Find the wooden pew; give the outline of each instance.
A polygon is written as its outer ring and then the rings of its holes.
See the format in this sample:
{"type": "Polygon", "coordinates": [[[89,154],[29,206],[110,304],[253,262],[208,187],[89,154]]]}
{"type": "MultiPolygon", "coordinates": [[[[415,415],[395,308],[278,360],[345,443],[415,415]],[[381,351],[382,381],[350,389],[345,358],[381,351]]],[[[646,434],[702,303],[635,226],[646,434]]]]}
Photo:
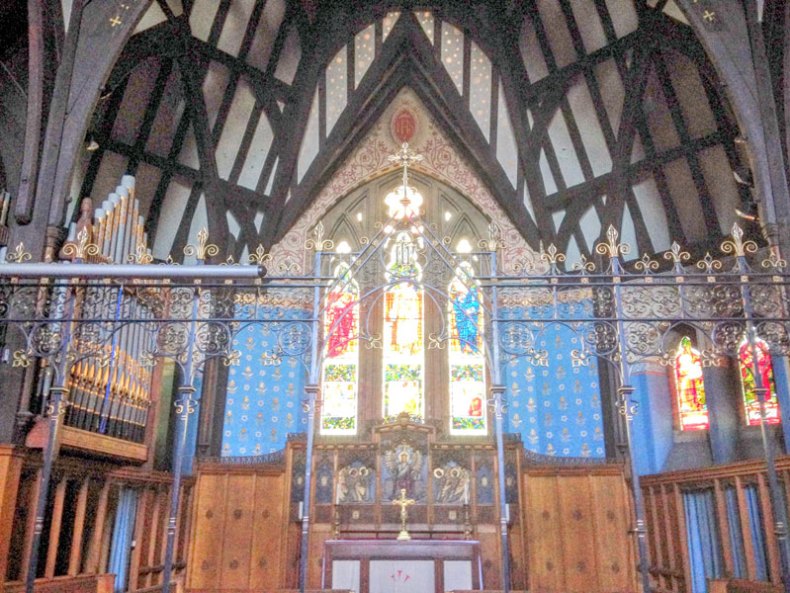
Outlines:
{"type": "Polygon", "coordinates": [[[741,579],[708,579],[709,593],[780,593],[784,590],[781,585],[771,583],[762,581],[753,581],[741,579]]]}

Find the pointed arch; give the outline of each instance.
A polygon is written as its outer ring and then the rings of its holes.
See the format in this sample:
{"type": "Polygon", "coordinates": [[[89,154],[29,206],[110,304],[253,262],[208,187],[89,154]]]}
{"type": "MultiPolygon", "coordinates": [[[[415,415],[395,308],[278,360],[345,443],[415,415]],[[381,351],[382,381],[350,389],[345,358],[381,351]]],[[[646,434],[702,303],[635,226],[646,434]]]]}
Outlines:
{"type": "Polygon", "coordinates": [[[675,390],[678,409],[680,430],[703,430],[709,428],[709,421],[703,375],[703,370],[700,353],[693,346],[689,336],[682,336],[674,358],[674,368],[675,390]]]}
{"type": "Polygon", "coordinates": [[[459,264],[447,288],[448,300],[447,312],[450,335],[448,352],[450,415],[450,434],[485,435],[487,430],[485,360],[482,338],[484,328],[481,291],[474,280],[474,271],[469,263],[464,261],[459,264]]]}
{"type": "Polygon", "coordinates": [[[383,414],[385,418],[395,417],[404,412],[416,418],[425,418],[425,352],[423,336],[424,330],[424,291],[420,284],[422,271],[415,258],[413,239],[407,232],[401,232],[392,243],[387,275],[388,285],[384,292],[383,337],[383,414]]]}
{"type": "Polygon", "coordinates": [[[336,266],[334,273],[336,280],[326,297],[324,320],[324,337],[325,351],[322,366],[322,399],[320,432],[326,435],[351,435],[357,432],[359,368],[359,286],[350,275],[348,265],[342,262],[336,266]]]}
{"type": "Polygon", "coordinates": [[[753,350],[756,354],[756,363],[754,362],[752,346],[748,340],[744,340],[739,347],[738,354],[739,371],[746,423],[750,426],[759,426],[761,419],[761,408],[757,382],[754,372],[755,366],[760,376],[762,388],[766,390],[764,402],[765,416],[765,422],[769,424],[780,423],[777,392],[772,362],[768,344],[760,339],[756,339],[753,350]]]}

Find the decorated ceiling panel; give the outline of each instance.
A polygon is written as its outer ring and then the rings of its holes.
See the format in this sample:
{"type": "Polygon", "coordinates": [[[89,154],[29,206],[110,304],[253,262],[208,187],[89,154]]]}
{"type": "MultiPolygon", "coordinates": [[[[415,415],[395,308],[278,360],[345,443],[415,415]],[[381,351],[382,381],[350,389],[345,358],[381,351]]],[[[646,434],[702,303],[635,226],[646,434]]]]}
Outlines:
{"type": "Polygon", "coordinates": [[[97,109],[90,132],[100,146],[86,164],[82,192],[98,199],[121,169],[144,178],[142,202],[157,256],[177,253],[201,220],[209,225],[213,241],[232,246],[234,258],[262,243],[271,245],[287,233],[403,86],[413,90],[532,248],[555,243],[560,250],[587,257],[610,222],[635,241],[634,256],[666,249],[672,240],[703,249],[719,241],[734,220],[735,208],[749,199],[748,190],[734,183],[730,171],[739,165],[733,143],[738,131],[715,84],[715,74],[699,48],[688,47],[691,31],[673,12],[674,3],[627,0],[592,2],[545,0],[500,4],[477,0],[475,10],[459,10],[448,4],[411,11],[398,2],[355,4],[326,2],[307,12],[300,3],[280,0],[233,2],[156,0],[137,28],[139,38],[163,48],[161,57],[147,55],[134,65],[122,61],[97,109]],[[190,220],[174,220],[176,211],[190,220]]]}

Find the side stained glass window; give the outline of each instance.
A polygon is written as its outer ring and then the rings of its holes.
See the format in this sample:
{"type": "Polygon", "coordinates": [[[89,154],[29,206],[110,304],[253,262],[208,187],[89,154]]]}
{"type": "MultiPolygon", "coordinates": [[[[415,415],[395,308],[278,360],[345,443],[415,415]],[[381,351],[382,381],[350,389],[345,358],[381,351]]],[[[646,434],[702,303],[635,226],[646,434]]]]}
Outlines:
{"type": "MultiPolygon", "coordinates": [[[[748,341],[744,341],[739,348],[739,367],[747,425],[756,426],[760,425],[760,403],[758,399],[757,386],[754,371],[753,353],[748,341]]],[[[780,422],[777,393],[771,358],[768,345],[763,340],[758,340],[755,345],[757,361],[756,366],[761,378],[762,386],[767,389],[764,405],[766,414],[765,421],[772,424],[780,422]]]]}
{"type": "Polygon", "coordinates": [[[384,294],[383,353],[383,371],[384,377],[383,401],[384,418],[393,418],[404,412],[415,418],[424,418],[424,392],[423,289],[419,286],[421,271],[414,257],[414,245],[407,233],[403,233],[397,239],[393,247],[391,261],[388,267],[387,280],[391,285],[384,294]]]}
{"type": "Polygon", "coordinates": [[[350,277],[348,267],[342,263],[335,271],[336,280],[327,294],[324,317],[325,352],[322,371],[322,390],[323,402],[321,414],[321,433],[340,435],[357,433],[357,399],[359,364],[359,289],[355,281],[350,277]]]}
{"type": "Polygon", "coordinates": [[[699,352],[693,348],[689,336],[684,336],[681,340],[674,362],[675,380],[681,430],[700,430],[709,428],[709,422],[703,378],[703,368],[699,352]]]}
{"type": "Polygon", "coordinates": [[[455,275],[448,288],[448,323],[450,331],[450,346],[448,351],[451,419],[450,430],[452,434],[486,434],[486,393],[485,364],[482,344],[483,320],[480,290],[474,281],[474,272],[469,264],[465,262],[456,271],[455,275]]]}

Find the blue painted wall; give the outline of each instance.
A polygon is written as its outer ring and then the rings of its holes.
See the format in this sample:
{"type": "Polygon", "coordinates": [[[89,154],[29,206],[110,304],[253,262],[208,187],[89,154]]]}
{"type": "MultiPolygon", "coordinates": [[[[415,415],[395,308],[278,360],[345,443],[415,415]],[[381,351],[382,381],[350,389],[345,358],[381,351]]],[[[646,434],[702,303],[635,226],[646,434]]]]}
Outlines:
{"type": "MultiPolygon", "coordinates": [[[[240,364],[230,367],[228,380],[221,456],[249,456],[271,453],[284,448],[289,433],[305,432],[307,417],[303,412],[304,390],[306,371],[303,357],[293,357],[283,356],[279,365],[271,366],[263,364],[264,356],[273,354],[278,344],[279,331],[286,328],[288,324],[259,323],[251,325],[239,332],[234,342],[234,348],[241,352],[240,364]]],[[[256,315],[261,319],[275,319],[288,320],[305,319],[309,316],[303,309],[273,308],[262,308],[256,315]]]]}
{"type": "MultiPolygon", "coordinates": [[[[537,453],[562,457],[580,457],[601,458],[605,456],[605,451],[599,380],[596,361],[592,358],[586,366],[572,364],[571,350],[580,349],[580,336],[569,327],[560,323],[544,325],[533,347],[547,355],[547,366],[536,366],[524,356],[503,362],[502,377],[506,388],[507,408],[506,431],[520,434],[525,447],[537,453]]],[[[510,307],[501,311],[504,319],[545,319],[547,309],[539,307],[510,307]]],[[[583,308],[589,314],[589,300],[560,304],[560,316],[570,318],[579,315],[583,308]]]]}
{"type": "Polygon", "coordinates": [[[639,363],[632,368],[632,384],[635,389],[631,399],[638,405],[632,423],[632,444],[634,452],[635,468],[640,475],[656,473],[661,471],[673,446],[673,435],[674,425],[672,396],[670,389],[667,369],[657,363],[639,363]]]}

